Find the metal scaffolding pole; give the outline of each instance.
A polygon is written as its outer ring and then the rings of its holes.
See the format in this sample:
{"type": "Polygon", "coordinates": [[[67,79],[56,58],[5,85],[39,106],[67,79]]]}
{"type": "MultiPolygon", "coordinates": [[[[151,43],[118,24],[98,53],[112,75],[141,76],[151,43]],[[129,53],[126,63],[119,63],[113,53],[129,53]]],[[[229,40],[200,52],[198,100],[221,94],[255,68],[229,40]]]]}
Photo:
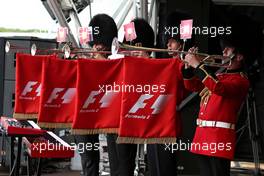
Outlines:
{"type": "Polygon", "coordinates": [[[122,10],[126,4],[127,2],[127,0],[123,0],[120,4],[119,6],[112,16],[113,19],[116,19],[119,14],[122,10]]]}
{"type": "Polygon", "coordinates": [[[151,0],[150,7],[149,15],[149,19],[148,19],[150,23],[151,21],[154,13],[153,9],[154,11],[153,7],[154,9],[154,3],[157,3],[155,1],[157,0],[151,0]]]}
{"type": "Polygon", "coordinates": [[[155,37],[155,41],[154,39],[155,43],[156,44],[158,29],[158,4],[157,0],[152,0],[155,1],[153,7],[154,5],[153,10],[152,14],[154,15],[152,15],[153,19],[153,23],[152,26],[154,31],[155,37]]]}
{"type": "Polygon", "coordinates": [[[51,0],[47,0],[47,3],[50,8],[58,21],[60,25],[60,26],[65,27],[67,27],[69,29],[69,33],[68,35],[69,39],[72,43],[73,47],[77,47],[79,46],[72,33],[70,28],[64,15],[61,8],[60,7],[57,1],[51,0]]]}
{"type": "Polygon", "coordinates": [[[133,7],[134,13],[134,17],[137,18],[139,17],[138,12],[137,4],[137,0],[133,0],[133,7]]]}
{"type": "Polygon", "coordinates": [[[82,26],[78,16],[77,10],[75,6],[75,5],[72,0],[70,0],[70,1],[72,8],[69,13],[71,20],[73,20],[76,28],[78,31],[78,28],[82,26]]]}
{"type": "Polygon", "coordinates": [[[91,3],[90,1],[89,8],[90,19],[92,19],[92,10],[91,3]]]}
{"type": "Polygon", "coordinates": [[[120,29],[126,17],[131,9],[133,5],[133,1],[131,0],[129,0],[125,7],[125,8],[122,15],[121,16],[117,24],[118,31],[120,29]]]}
{"type": "Polygon", "coordinates": [[[146,20],[147,22],[148,20],[148,0],[140,0],[140,10],[141,14],[140,14],[142,18],[146,20]]]}

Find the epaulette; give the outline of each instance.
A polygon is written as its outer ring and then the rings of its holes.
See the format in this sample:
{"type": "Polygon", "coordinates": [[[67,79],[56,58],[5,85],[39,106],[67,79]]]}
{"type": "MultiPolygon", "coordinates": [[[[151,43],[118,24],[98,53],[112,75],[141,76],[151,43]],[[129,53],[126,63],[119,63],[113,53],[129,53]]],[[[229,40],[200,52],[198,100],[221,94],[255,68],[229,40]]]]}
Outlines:
{"type": "Polygon", "coordinates": [[[248,77],[246,73],[242,72],[240,72],[240,75],[245,78],[248,79],[248,77]]]}

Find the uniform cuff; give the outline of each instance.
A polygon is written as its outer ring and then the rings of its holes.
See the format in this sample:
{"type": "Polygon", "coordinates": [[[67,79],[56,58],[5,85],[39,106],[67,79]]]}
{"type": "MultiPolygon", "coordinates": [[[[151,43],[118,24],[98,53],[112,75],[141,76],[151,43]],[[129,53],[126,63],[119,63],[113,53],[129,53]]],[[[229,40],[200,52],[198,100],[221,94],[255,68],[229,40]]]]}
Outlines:
{"type": "Polygon", "coordinates": [[[186,79],[192,79],[190,78],[194,77],[194,69],[190,67],[188,68],[184,68],[183,66],[182,72],[183,78],[186,79]]]}
{"type": "Polygon", "coordinates": [[[194,73],[200,80],[204,80],[207,76],[208,75],[209,75],[207,71],[205,70],[207,69],[204,69],[203,65],[198,66],[196,69],[195,67],[194,73]]]}
{"type": "Polygon", "coordinates": [[[217,80],[216,76],[212,70],[208,67],[202,64],[203,65],[199,65],[194,71],[194,73],[201,81],[205,80],[205,78],[209,76],[216,80],[217,80]]]}

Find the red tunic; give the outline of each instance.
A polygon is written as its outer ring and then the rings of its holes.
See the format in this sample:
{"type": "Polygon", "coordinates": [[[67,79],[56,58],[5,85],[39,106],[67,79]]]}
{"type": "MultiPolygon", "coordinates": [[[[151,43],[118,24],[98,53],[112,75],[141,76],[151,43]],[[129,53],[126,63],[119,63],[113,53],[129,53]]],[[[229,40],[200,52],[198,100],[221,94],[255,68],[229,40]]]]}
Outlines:
{"type": "Polygon", "coordinates": [[[195,134],[191,148],[191,152],[204,155],[226,158],[232,160],[234,156],[235,147],[236,139],[236,134],[234,126],[237,120],[237,114],[243,101],[244,101],[248,91],[249,87],[249,82],[246,76],[241,72],[235,71],[223,73],[215,75],[208,70],[209,69],[202,65],[193,72],[197,75],[190,78],[184,80],[185,87],[190,90],[195,91],[201,91],[200,95],[201,97],[200,111],[199,114],[198,119],[213,122],[229,124],[232,125],[232,128],[225,127],[207,126],[197,126],[195,134]]]}

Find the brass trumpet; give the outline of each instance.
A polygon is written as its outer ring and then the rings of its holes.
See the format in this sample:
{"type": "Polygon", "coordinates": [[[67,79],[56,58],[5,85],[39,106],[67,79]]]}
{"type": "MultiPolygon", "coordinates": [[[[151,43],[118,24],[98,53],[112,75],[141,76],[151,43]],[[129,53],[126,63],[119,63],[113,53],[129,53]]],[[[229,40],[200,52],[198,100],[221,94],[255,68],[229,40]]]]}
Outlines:
{"type": "Polygon", "coordinates": [[[94,50],[91,48],[76,48],[69,46],[71,45],[65,44],[62,49],[65,58],[69,58],[71,56],[69,55],[74,55],[74,57],[80,57],[89,58],[93,58],[95,57],[94,54],[111,54],[111,51],[98,50],[94,50]]]}
{"type": "MultiPolygon", "coordinates": [[[[12,45],[11,45],[9,41],[6,41],[5,46],[5,52],[7,53],[11,50],[24,50],[29,49],[22,46],[12,45]]],[[[31,55],[35,55],[36,53],[36,51],[37,49],[35,44],[32,44],[31,49],[31,55]]]]}
{"type": "MultiPolygon", "coordinates": [[[[60,54],[60,53],[64,54],[65,59],[66,58],[69,58],[71,54],[77,54],[75,55],[82,54],[91,54],[95,53],[102,54],[111,54],[111,52],[109,51],[96,51],[89,48],[73,48],[68,45],[67,43],[63,45],[62,49],[51,48],[49,49],[38,49],[36,45],[37,44],[32,44],[31,48],[31,55],[33,56],[37,54],[35,53],[46,52],[56,53],[60,54]]],[[[11,50],[25,50],[30,49],[25,47],[16,45],[11,45],[9,41],[7,41],[5,45],[5,52],[7,53],[11,50]]]]}
{"type": "Polygon", "coordinates": [[[206,53],[195,52],[195,53],[184,51],[177,50],[161,49],[144,47],[134,46],[122,43],[121,43],[115,38],[112,43],[112,53],[113,55],[119,53],[126,53],[130,51],[130,52],[137,51],[157,52],[170,52],[182,54],[192,54],[197,55],[202,57],[202,59],[201,61],[204,65],[216,67],[229,67],[233,58],[235,55],[234,54],[230,56],[214,55],[210,55],[206,53]]]}
{"type": "MultiPolygon", "coordinates": [[[[41,50],[37,48],[36,44],[32,44],[30,49],[31,53],[32,57],[33,56],[38,52],[47,52],[49,51],[55,53],[61,53],[64,51],[57,49],[45,49],[41,50]]],[[[11,50],[26,50],[30,48],[23,47],[25,46],[11,45],[9,41],[6,41],[5,46],[5,52],[7,53],[11,50]]]]}

